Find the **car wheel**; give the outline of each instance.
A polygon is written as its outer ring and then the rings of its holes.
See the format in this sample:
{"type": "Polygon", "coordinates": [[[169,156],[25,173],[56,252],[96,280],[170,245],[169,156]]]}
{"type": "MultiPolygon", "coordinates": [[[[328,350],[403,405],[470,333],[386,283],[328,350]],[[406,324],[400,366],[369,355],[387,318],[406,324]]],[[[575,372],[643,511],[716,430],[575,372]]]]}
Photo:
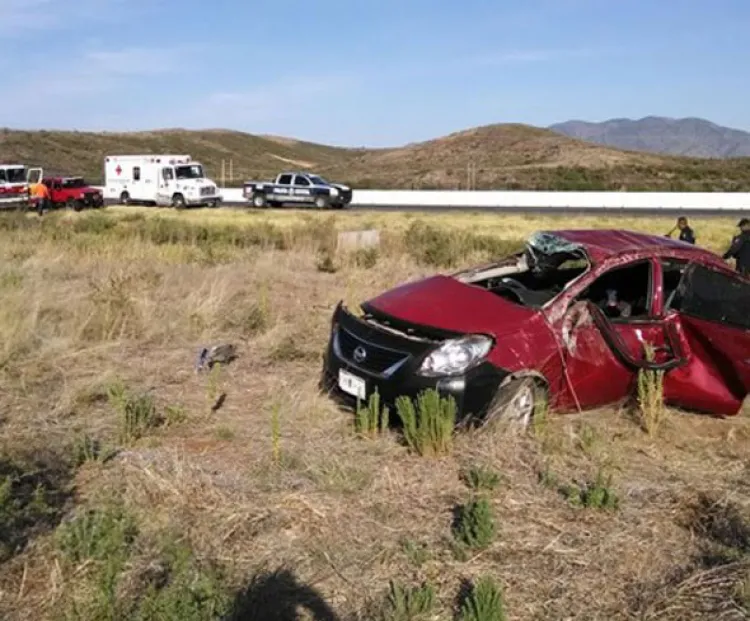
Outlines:
{"type": "Polygon", "coordinates": [[[65,208],[69,210],[71,210],[75,209],[76,205],[76,201],[75,200],[71,198],[72,199],[67,199],[65,203],[65,208]]]}
{"type": "Polygon", "coordinates": [[[130,196],[128,192],[125,191],[121,193],[120,198],[120,203],[123,205],[128,205],[130,201],[130,196]]]}
{"type": "Polygon", "coordinates": [[[185,200],[183,195],[178,193],[172,197],[172,207],[178,209],[182,209],[186,206],[185,200]]]}
{"type": "Polygon", "coordinates": [[[327,198],[323,196],[319,196],[314,199],[314,204],[317,209],[324,209],[328,207],[329,206],[329,202],[327,198]]]}
{"type": "Polygon", "coordinates": [[[257,208],[263,208],[267,206],[266,196],[263,194],[258,193],[258,194],[253,195],[252,202],[253,206],[257,208]]]}
{"type": "Polygon", "coordinates": [[[504,422],[520,428],[527,428],[541,407],[546,404],[546,390],[536,378],[530,377],[523,377],[511,381],[506,385],[500,388],[495,398],[488,409],[484,424],[495,422],[504,422]]]}

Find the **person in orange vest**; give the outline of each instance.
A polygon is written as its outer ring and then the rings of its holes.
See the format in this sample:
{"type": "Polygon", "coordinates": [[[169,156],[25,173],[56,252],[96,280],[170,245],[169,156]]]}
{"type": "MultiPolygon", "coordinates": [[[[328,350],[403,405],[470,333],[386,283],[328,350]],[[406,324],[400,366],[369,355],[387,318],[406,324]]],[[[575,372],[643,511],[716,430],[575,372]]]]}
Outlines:
{"type": "Polygon", "coordinates": [[[40,182],[35,184],[30,184],[30,194],[33,196],[36,203],[37,212],[41,217],[46,207],[48,210],[48,205],[51,198],[49,188],[44,183],[40,182]]]}

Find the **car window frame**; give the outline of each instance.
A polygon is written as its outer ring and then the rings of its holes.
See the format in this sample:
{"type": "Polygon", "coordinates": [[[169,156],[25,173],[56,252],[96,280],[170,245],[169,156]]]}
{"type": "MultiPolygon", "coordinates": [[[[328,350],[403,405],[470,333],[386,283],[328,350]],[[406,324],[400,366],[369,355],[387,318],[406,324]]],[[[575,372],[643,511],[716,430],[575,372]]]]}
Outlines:
{"type": "Polygon", "coordinates": [[[639,257],[630,261],[618,264],[610,265],[605,264],[594,270],[589,269],[571,283],[575,283],[575,289],[569,288],[558,294],[558,299],[567,293],[569,296],[565,305],[565,313],[569,311],[572,306],[581,301],[580,297],[585,290],[589,288],[600,278],[614,271],[625,269],[645,262],[649,267],[647,306],[647,312],[645,316],[631,317],[624,318],[620,317],[607,317],[608,321],[614,324],[628,324],[651,323],[659,319],[654,312],[656,268],[654,257],[639,257]]]}

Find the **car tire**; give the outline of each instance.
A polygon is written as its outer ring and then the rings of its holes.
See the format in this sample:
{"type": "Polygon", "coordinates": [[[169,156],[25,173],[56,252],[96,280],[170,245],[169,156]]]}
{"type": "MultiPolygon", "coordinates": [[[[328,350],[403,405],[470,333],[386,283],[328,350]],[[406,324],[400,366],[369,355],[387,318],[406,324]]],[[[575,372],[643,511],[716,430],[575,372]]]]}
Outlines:
{"type": "Polygon", "coordinates": [[[259,208],[264,208],[267,206],[267,202],[265,194],[257,193],[252,196],[252,203],[254,207],[259,208]]]}
{"type": "Polygon", "coordinates": [[[328,208],[330,204],[329,199],[323,196],[319,196],[314,199],[314,204],[317,209],[324,209],[328,208]]]}
{"type": "Polygon", "coordinates": [[[123,191],[120,196],[120,202],[122,205],[126,205],[130,204],[130,196],[128,192],[127,191],[123,191]]]}
{"type": "Polygon", "coordinates": [[[76,206],[76,202],[74,199],[70,198],[66,200],[65,204],[65,208],[68,210],[74,210],[76,206]]]}
{"type": "Polygon", "coordinates": [[[499,389],[495,397],[488,408],[483,424],[488,424],[498,422],[507,423],[515,427],[524,429],[528,427],[534,418],[547,403],[547,391],[540,380],[534,377],[521,377],[512,380],[507,384],[499,389]]]}
{"type": "Polygon", "coordinates": [[[185,199],[183,195],[179,193],[173,195],[171,204],[173,208],[178,209],[184,209],[186,205],[185,199]]]}

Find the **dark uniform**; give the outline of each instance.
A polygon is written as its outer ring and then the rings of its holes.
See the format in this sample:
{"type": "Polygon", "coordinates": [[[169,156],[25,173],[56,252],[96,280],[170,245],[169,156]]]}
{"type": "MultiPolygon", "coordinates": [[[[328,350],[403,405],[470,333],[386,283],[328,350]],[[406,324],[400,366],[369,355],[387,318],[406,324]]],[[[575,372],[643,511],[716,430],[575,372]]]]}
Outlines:
{"type": "Polygon", "coordinates": [[[722,257],[726,260],[734,257],[736,263],[736,270],[745,276],[750,276],[750,219],[743,218],[738,225],[741,230],[740,234],[734,237],[730,247],[722,257]]]}
{"type": "Polygon", "coordinates": [[[696,240],[693,229],[688,226],[686,226],[680,230],[679,240],[685,242],[692,244],[696,244],[696,240]]]}

